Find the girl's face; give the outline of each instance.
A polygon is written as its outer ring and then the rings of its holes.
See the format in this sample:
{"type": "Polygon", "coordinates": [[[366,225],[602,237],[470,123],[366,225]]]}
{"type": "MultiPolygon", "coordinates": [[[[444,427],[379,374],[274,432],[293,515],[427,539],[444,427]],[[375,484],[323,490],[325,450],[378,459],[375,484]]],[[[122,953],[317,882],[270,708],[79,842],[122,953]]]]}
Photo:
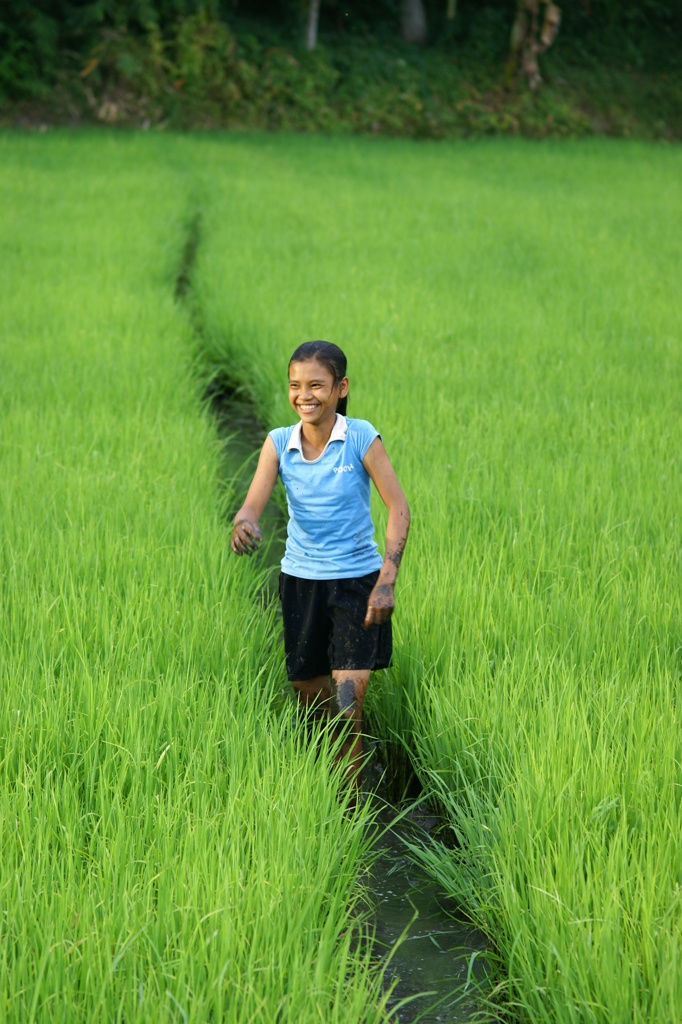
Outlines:
{"type": "Polygon", "coordinates": [[[289,367],[289,400],[292,407],[304,423],[318,425],[335,417],[337,402],[348,393],[348,378],[344,377],[341,381],[336,382],[331,371],[315,359],[298,362],[292,362],[289,367]]]}

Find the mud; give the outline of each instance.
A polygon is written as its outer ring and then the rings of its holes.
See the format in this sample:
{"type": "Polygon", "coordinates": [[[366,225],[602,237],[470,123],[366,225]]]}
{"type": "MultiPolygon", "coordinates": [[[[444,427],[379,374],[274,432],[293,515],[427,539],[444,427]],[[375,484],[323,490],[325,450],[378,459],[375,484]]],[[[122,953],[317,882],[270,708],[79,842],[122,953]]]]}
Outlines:
{"type": "Polygon", "coordinates": [[[488,988],[485,956],[487,945],[486,938],[458,914],[456,906],[447,900],[437,886],[407,854],[405,841],[420,841],[437,823],[437,819],[422,810],[396,821],[397,809],[387,801],[382,768],[373,745],[366,739],[367,760],[363,773],[363,789],[378,808],[376,827],[379,857],[362,879],[375,922],[375,953],[390,958],[386,976],[387,987],[396,982],[389,1005],[395,1011],[393,1019],[401,1024],[418,1021],[428,1024],[486,1020],[481,993],[488,988]]]}
{"type": "Polygon", "coordinates": [[[354,684],[352,679],[348,679],[339,681],[333,685],[334,700],[336,707],[340,714],[346,716],[353,713],[356,707],[356,697],[354,684]]]}

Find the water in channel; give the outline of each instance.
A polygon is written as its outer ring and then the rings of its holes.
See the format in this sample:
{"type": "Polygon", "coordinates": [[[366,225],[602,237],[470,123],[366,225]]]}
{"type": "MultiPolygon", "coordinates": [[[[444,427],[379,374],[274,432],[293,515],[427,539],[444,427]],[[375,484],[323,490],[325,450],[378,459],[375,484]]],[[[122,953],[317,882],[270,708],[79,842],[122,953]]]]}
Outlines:
{"type": "Polygon", "coordinates": [[[386,975],[388,985],[397,980],[389,1006],[397,1007],[393,1019],[404,1024],[415,1021],[430,1024],[481,1020],[482,1002],[477,993],[486,981],[486,938],[461,916],[423,869],[408,856],[405,841],[419,843],[435,822],[427,813],[417,811],[408,816],[397,817],[397,809],[387,801],[382,783],[383,770],[370,742],[370,751],[364,771],[363,787],[378,809],[376,823],[378,856],[365,880],[373,913],[377,954],[392,954],[386,975]]]}
{"type": "MultiPolygon", "coordinates": [[[[393,1020],[402,1024],[418,1021],[422,1024],[443,1024],[482,1019],[477,987],[486,984],[485,937],[460,917],[425,871],[408,856],[404,840],[418,841],[431,826],[427,816],[405,816],[396,821],[397,809],[388,802],[382,782],[383,769],[370,739],[370,753],[363,774],[363,788],[376,808],[376,849],[380,855],[360,880],[372,911],[377,958],[391,954],[385,978],[387,985],[395,984],[388,1007],[394,1010],[393,1020]]],[[[223,470],[225,478],[236,481],[235,509],[241,504],[256,465],[256,457],[266,433],[256,418],[251,404],[229,389],[217,387],[208,395],[225,442],[223,470]]],[[[276,565],[281,558],[285,533],[282,512],[272,501],[262,520],[266,549],[258,554],[259,564],[276,565]]]]}

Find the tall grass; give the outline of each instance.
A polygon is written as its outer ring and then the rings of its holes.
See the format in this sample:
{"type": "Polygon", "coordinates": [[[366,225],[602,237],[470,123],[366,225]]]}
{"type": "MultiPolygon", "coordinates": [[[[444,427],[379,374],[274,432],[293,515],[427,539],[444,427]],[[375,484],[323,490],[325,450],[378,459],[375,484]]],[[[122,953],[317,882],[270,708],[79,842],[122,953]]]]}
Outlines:
{"type": "Polygon", "coordinates": [[[260,595],[267,568],[228,558],[223,511],[232,494],[219,484],[220,446],[192,379],[220,373],[240,382],[269,426],[287,422],[286,360],[300,340],[323,336],[344,346],[350,356],[351,411],[379,427],[413,508],[413,530],[399,583],[395,667],[372,683],[371,724],[390,755],[403,748],[451,825],[453,845],[415,851],[491,938],[499,954],[498,999],[520,1019],[556,1021],[676,1021],[682,1013],[679,690],[682,672],[680,539],[681,319],[676,293],[682,254],[679,151],[605,144],[529,146],[514,142],[443,146],[257,137],[150,138],[66,136],[1,139],[3,204],[0,549],[1,1012],[8,1020],[380,1020],[384,1006],[355,914],[358,870],[370,854],[362,829],[368,811],[346,818],[335,779],[307,748],[279,696],[282,662],[273,609],[260,595]],[[197,213],[202,224],[189,315],[172,298],[185,238],[197,213]]]}
{"type": "Polygon", "coordinates": [[[172,296],[195,197],[188,143],[67,134],[42,140],[1,137],[2,247],[0,578],[0,1017],[7,1021],[376,1021],[386,1018],[378,971],[370,962],[357,878],[370,853],[363,828],[369,812],[346,815],[337,779],[304,743],[290,708],[280,706],[282,656],[271,607],[259,596],[264,573],[229,557],[224,509],[231,493],[219,485],[220,446],[213,421],[203,412],[191,365],[193,340],[187,316],[172,296]]]}
{"type": "Polygon", "coordinates": [[[196,281],[209,361],[241,379],[271,426],[288,421],[285,361],[301,339],[323,337],[341,344],[350,354],[351,414],[368,418],[380,429],[412,505],[413,529],[399,585],[395,668],[372,686],[372,724],[389,750],[405,743],[424,783],[451,821],[455,850],[431,846],[420,853],[434,874],[488,933],[500,953],[499,999],[522,1019],[556,1021],[669,1021],[682,1014],[681,917],[679,688],[682,666],[680,539],[681,320],[678,290],[682,253],[680,153],[676,150],[604,144],[534,146],[500,142],[446,146],[229,138],[197,141],[198,158],[211,191],[196,281]]]}

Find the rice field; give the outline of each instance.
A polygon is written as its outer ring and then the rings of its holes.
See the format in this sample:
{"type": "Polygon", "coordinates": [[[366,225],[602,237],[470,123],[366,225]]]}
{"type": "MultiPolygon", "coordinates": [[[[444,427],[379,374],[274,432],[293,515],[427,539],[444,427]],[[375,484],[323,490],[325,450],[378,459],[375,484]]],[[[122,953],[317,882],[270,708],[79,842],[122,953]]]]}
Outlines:
{"type": "Polygon", "coordinates": [[[370,724],[398,780],[408,759],[446,822],[450,842],[414,846],[413,853],[492,942],[493,1011],[518,1022],[669,1022],[682,1018],[681,598],[680,535],[682,156],[677,148],[599,142],[530,144],[507,140],[440,144],[264,136],[58,135],[1,137],[2,253],[0,580],[0,811],[0,1013],[6,1020],[379,1021],[387,1017],[379,966],[371,958],[358,880],[372,854],[367,807],[349,816],[336,778],[309,748],[282,691],[283,662],[274,607],[263,588],[269,566],[228,557],[226,511],[238,497],[220,475],[221,443],[201,395],[211,377],[240,385],[268,427],[291,422],[285,388],[287,356],[301,340],[320,337],[339,343],[349,355],[350,412],[379,428],[412,507],[413,527],[398,586],[395,665],[372,682],[370,724]],[[192,224],[199,240],[185,298],[174,294],[192,224]]]}

